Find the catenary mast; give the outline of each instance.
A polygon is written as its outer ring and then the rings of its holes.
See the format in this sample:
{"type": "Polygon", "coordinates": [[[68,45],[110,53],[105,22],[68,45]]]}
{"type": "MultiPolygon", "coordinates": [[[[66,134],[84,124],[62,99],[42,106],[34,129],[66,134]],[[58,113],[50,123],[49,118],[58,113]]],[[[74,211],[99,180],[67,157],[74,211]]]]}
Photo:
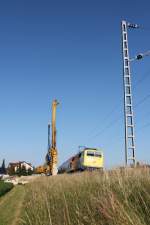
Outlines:
{"type": "Polygon", "coordinates": [[[136,158],[135,154],[136,150],[135,145],[135,134],[134,127],[135,129],[134,118],[133,108],[132,93],[131,79],[130,60],[129,56],[128,39],[128,28],[138,28],[138,25],[136,24],[132,24],[125,22],[127,21],[122,21],[121,25],[122,33],[122,45],[123,65],[123,74],[124,94],[124,110],[125,130],[125,165],[133,164],[134,167],[136,164],[136,158]]]}

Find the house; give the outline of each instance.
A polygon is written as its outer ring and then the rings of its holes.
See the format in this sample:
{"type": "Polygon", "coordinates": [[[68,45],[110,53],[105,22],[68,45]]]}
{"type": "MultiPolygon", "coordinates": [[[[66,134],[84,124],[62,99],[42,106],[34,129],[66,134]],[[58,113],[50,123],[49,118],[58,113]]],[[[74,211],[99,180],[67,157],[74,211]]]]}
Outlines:
{"type": "Polygon", "coordinates": [[[11,171],[9,170],[16,172],[17,172],[18,169],[23,169],[23,167],[26,171],[30,170],[33,171],[33,165],[32,167],[31,163],[28,163],[24,161],[20,161],[18,162],[10,162],[8,166],[8,170],[11,171]]]}

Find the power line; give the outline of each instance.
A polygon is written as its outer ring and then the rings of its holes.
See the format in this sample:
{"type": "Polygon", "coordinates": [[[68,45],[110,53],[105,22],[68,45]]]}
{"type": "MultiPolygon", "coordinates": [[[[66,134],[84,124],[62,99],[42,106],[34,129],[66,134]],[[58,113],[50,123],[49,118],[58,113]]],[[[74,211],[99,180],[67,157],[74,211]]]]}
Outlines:
{"type": "Polygon", "coordinates": [[[146,123],[142,126],[140,127],[136,133],[142,132],[140,131],[146,128],[149,127],[150,127],[150,122],[146,123]]]}
{"type": "Polygon", "coordinates": [[[89,140],[93,139],[101,135],[108,129],[115,125],[121,118],[123,116],[120,116],[118,117],[114,120],[109,123],[102,129],[93,136],[89,138],[89,140]]]}
{"type": "Polygon", "coordinates": [[[139,129],[141,129],[146,128],[150,126],[150,122],[145,124],[139,129]]]}
{"type": "Polygon", "coordinates": [[[138,102],[135,106],[136,109],[139,105],[140,105],[144,103],[144,102],[150,98],[150,93],[147,95],[138,102]]]}
{"type": "MultiPolygon", "coordinates": [[[[119,117],[114,120],[113,120],[109,123],[102,129],[93,136],[88,139],[93,139],[97,137],[98,136],[102,135],[105,131],[113,126],[121,119],[122,115],[119,116],[119,117]]],[[[135,108],[136,108],[142,104],[148,99],[150,98],[150,93],[147,95],[138,102],[135,106],[135,108]]]]}
{"type": "MultiPolygon", "coordinates": [[[[118,104],[114,107],[113,108],[113,109],[107,113],[107,114],[102,120],[104,123],[107,119],[108,120],[109,117],[111,117],[113,113],[117,111],[120,107],[120,104],[118,104]]],[[[94,129],[93,128],[91,132],[90,130],[90,133],[88,134],[90,134],[96,131],[99,127],[97,125],[94,129]]],[[[121,100],[120,101],[121,103],[121,100]]],[[[99,123],[100,123],[100,122],[99,121],[99,123]]]]}
{"type": "Polygon", "coordinates": [[[144,83],[142,82],[146,80],[146,77],[147,79],[150,75],[150,70],[147,71],[147,72],[143,74],[141,78],[137,80],[134,86],[133,90],[135,90],[137,86],[138,86],[142,83],[144,83]]]}
{"type": "MultiPolygon", "coordinates": [[[[113,108],[109,113],[108,111],[108,114],[104,117],[102,121],[104,122],[104,121],[108,120],[108,118],[112,116],[112,114],[118,110],[121,106],[122,105],[120,105],[122,101],[120,98],[120,104],[118,104],[114,107],[113,108]]],[[[150,73],[150,71],[147,71],[142,78],[137,81],[133,89],[134,89],[138,86],[148,77],[149,77],[150,73]]],[[[149,94],[146,96],[138,102],[135,106],[135,108],[137,107],[146,101],[150,96],[149,96],[150,94],[149,94]]],[[[98,129],[98,127],[96,127],[91,131],[90,130],[89,134],[93,133],[94,131],[98,129]]],[[[99,136],[97,134],[100,133],[102,132],[98,132],[96,135],[95,135],[92,137],[99,136]]],[[[110,128],[112,126],[107,125],[105,126],[110,128]]],[[[111,123],[110,121],[110,124],[113,123],[114,119],[111,123]]],[[[103,130],[107,129],[105,128],[101,129],[103,130]]]]}
{"type": "Polygon", "coordinates": [[[143,30],[146,31],[150,31],[150,27],[142,26],[140,26],[140,28],[143,32],[143,30]]]}

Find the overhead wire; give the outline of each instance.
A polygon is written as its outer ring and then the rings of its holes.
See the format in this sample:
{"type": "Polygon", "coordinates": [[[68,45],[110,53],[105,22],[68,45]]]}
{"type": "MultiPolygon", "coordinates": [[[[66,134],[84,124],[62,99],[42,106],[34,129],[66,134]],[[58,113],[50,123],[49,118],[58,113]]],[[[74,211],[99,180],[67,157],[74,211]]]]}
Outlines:
{"type": "MultiPolygon", "coordinates": [[[[122,115],[121,115],[115,119],[107,124],[106,126],[94,135],[88,139],[93,139],[100,135],[102,135],[105,131],[113,126],[121,119],[122,115]]],[[[147,95],[138,102],[135,106],[135,108],[136,108],[142,104],[148,99],[150,98],[150,93],[147,95]]]]}
{"type": "MultiPolygon", "coordinates": [[[[93,139],[100,135],[101,135],[107,130],[113,126],[121,119],[122,115],[121,114],[118,118],[112,121],[108,124],[95,135],[91,137],[93,139]]],[[[147,72],[146,72],[144,76],[143,76],[138,80],[137,81],[135,84],[134,88],[132,89],[134,90],[148,78],[150,74],[150,71],[149,71],[147,72]]],[[[141,99],[141,100],[136,103],[135,108],[136,108],[141,105],[145,102],[150,98],[150,93],[148,94],[141,99]]],[[[140,130],[146,128],[150,126],[150,122],[142,126],[140,130]]],[[[116,111],[116,107],[114,107],[114,109],[108,114],[111,115],[116,111]]],[[[150,29],[149,30],[150,32],[150,29]]]]}
{"type": "MultiPolygon", "coordinates": [[[[104,122],[111,116],[112,116],[112,114],[120,108],[120,105],[118,104],[116,104],[116,106],[112,108],[112,110],[108,112],[106,116],[103,116],[105,117],[101,120],[104,122]]],[[[98,127],[96,125],[95,128],[91,130],[89,134],[90,134],[96,131],[98,127]]],[[[120,101],[121,101],[121,100],[120,99],[120,101]]]]}
{"type": "Polygon", "coordinates": [[[150,75],[150,70],[147,71],[143,74],[141,78],[140,78],[136,81],[134,86],[133,89],[134,91],[138,85],[139,86],[142,82],[143,84],[143,80],[144,82],[150,75]]]}
{"type": "Polygon", "coordinates": [[[140,26],[140,30],[141,30],[144,31],[142,30],[146,31],[150,31],[150,27],[142,26],[140,26]]]}
{"type": "MultiPolygon", "coordinates": [[[[96,134],[89,139],[93,138],[92,139],[104,133],[105,131],[106,130],[110,128],[116,124],[121,118],[121,114],[117,119],[114,120],[109,123],[102,129],[96,134]]],[[[143,77],[138,80],[137,81],[133,89],[133,90],[137,89],[135,88],[140,85],[145,80],[149,77],[150,73],[150,71],[148,71],[148,73],[147,71],[143,77]]],[[[103,121],[105,121],[116,111],[118,110],[116,109],[120,108],[120,106],[119,104],[113,108],[107,115],[108,116],[104,117],[103,121]]],[[[135,106],[135,108],[136,108],[142,104],[148,99],[150,98],[150,93],[147,95],[138,102],[135,106]]],[[[148,28],[149,27],[145,28],[147,27],[141,27],[142,30],[149,30],[150,32],[150,27],[148,28]]],[[[91,131],[95,131],[97,129],[95,128],[91,131]]]]}
{"type": "Polygon", "coordinates": [[[136,133],[139,133],[144,129],[148,127],[150,127],[150,122],[149,122],[147,123],[146,123],[137,130],[136,133]]]}
{"type": "Polygon", "coordinates": [[[145,124],[139,129],[141,129],[146,128],[150,126],[150,122],[149,122],[145,124]]]}
{"type": "Polygon", "coordinates": [[[121,118],[121,116],[117,117],[115,120],[111,121],[108,125],[107,123],[107,126],[106,126],[100,131],[95,135],[92,137],[91,138],[93,139],[97,137],[98,136],[99,136],[105,132],[105,130],[106,130],[115,125],[121,118]]]}
{"type": "Polygon", "coordinates": [[[139,105],[140,105],[144,103],[144,102],[150,98],[150,92],[149,94],[143,97],[135,106],[136,109],[139,105]]]}
{"type": "MultiPolygon", "coordinates": [[[[87,139],[91,139],[96,137],[105,132],[105,130],[106,130],[112,127],[117,122],[121,119],[121,114],[117,119],[113,120],[110,122],[103,128],[94,135],[91,137],[87,139]]],[[[142,104],[148,99],[150,98],[150,93],[147,95],[138,102],[136,103],[137,104],[133,107],[136,108],[142,104]]],[[[114,113],[119,107],[120,109],[120,105],[117,105],[117,109],[116,106],[110,111],[104,119],[103,121],[105,121],[107,119],[109,119],[107,118],[113,114],[111,113],[114,113]]],[[[147,77],[148,77],[150,73],[145,73],[147,74],[143,77],[145,78],[140,79],[137,81],[137,85],[141,84],[141,82],[139,81],[143,80],[143,82],[146,78],[147,77]]],[[[94,128],[93,130],[95,130],[94,128]]]]}

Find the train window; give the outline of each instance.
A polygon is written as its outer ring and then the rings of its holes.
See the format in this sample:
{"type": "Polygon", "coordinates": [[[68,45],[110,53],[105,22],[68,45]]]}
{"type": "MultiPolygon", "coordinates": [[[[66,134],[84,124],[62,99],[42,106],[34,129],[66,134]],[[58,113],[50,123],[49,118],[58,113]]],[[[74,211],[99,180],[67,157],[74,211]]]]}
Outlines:
{"type": "Polygon", "coordinates": [[[101,153],[99,152],[95,152],[95,156],[98,157],[102,157],[101,153]]]}
{"type": "Polygon", "coordinates": [[[101,152],[92,152],[88,151],[87,154],[87,156],[93,156],[98,157],[102,157],[101,152]]]}
{"type": "Polygon", "coordinates": [[[94,156],[94,152],[92,152],[88,151],[87,154],[87,156],[94,156]]]}

